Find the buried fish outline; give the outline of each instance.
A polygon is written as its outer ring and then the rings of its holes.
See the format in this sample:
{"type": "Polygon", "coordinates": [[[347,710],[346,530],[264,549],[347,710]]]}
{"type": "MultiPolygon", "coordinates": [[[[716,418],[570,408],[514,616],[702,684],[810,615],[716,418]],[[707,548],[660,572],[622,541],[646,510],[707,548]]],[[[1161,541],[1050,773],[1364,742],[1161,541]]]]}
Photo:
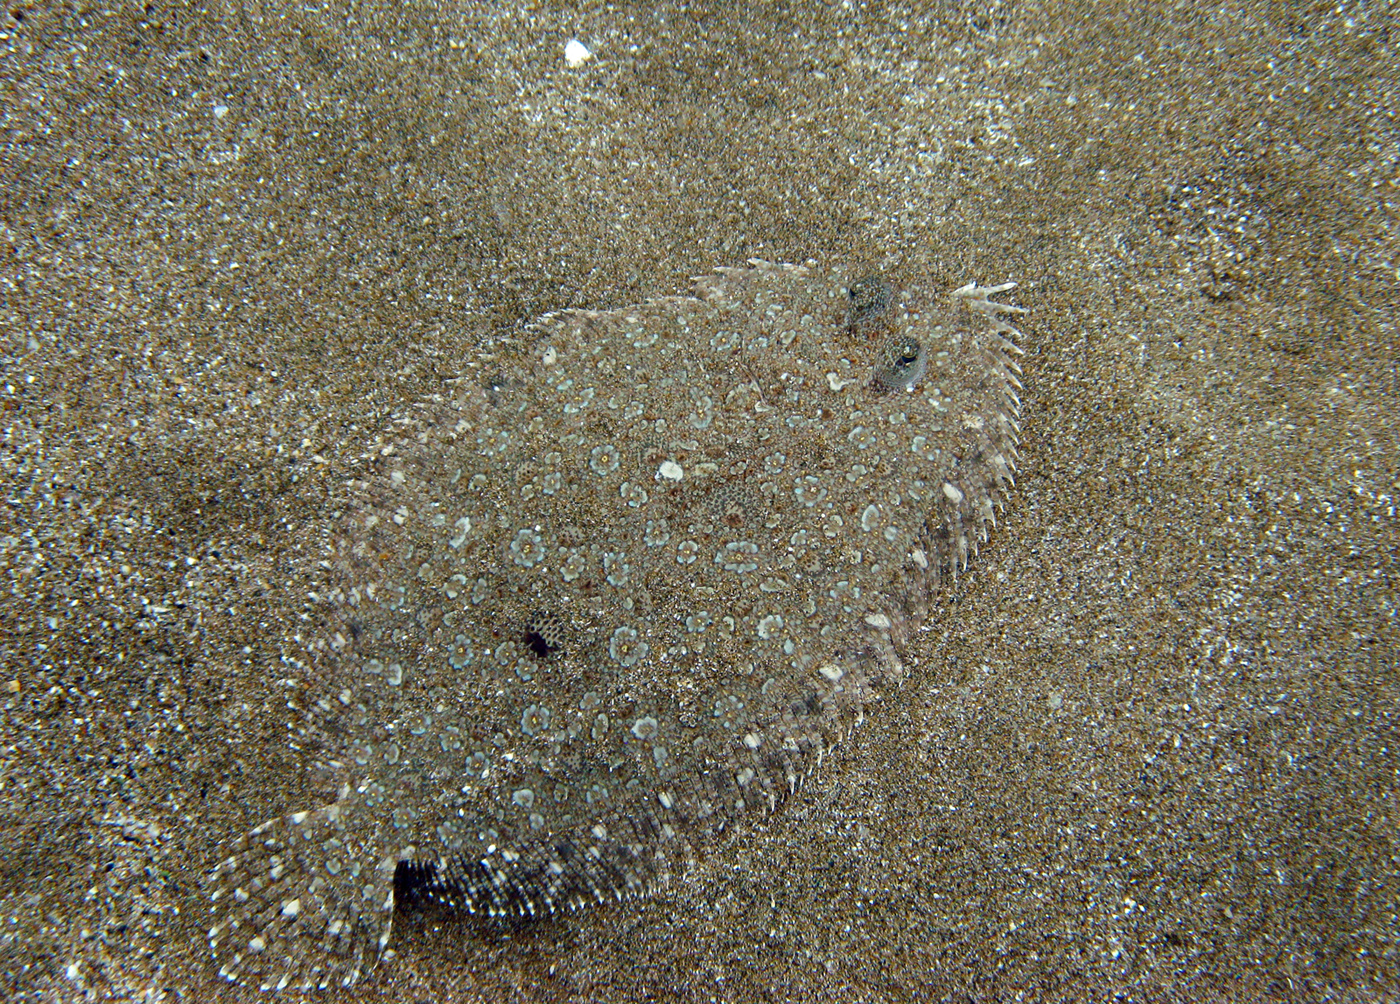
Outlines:
{"type": "Polygon", "coordinates": [[[752,262],[697,279],[693,293],[619,309],[548,314],[527,328],[528,350],[497,379],[463,379],[407,411],[372,444],[326,558],[332,579],[304,685],[314,698],[292,741],[320,749],[340,788],[333,804],[272,820],[225,846],[209,879],[209,943],[225,978],[269,989],[353,984],[389,947],[397,869],[409,868],[421,895],[488,920],[523,920],[641,893],[748,816],[773,812],[872,700],[904,676],[898,650],[927,616],[941,578],[967,565],[1005,501],[1019,457],[1018,332],[1005,317],[1024,311],[992,300],[1015,285],[899,289],[847,269],[752,262]]]}

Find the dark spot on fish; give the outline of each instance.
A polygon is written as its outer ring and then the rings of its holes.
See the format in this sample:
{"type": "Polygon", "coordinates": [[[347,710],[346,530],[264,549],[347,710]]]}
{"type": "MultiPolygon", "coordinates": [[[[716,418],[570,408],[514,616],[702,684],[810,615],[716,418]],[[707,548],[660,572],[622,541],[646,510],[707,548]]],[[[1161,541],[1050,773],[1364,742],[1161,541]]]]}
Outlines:
{"type": "Polygon", "coordinates": [[[558,617],[546,611],[538,610],[531,614],[526,626],[523,640],[528,651],[539,660],[544,660],[560,652],[563,646],[563,625],[558,617]]]}

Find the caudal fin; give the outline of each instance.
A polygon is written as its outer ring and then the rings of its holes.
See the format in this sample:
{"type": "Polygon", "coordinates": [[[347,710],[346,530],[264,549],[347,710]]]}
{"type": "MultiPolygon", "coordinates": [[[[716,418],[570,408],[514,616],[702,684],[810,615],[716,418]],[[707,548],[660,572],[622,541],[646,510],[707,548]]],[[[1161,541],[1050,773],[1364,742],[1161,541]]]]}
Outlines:
{"type": "Polygon", "coordinates": [[[231,981],[268,990],[354,984],[387,947],[391,928],[396,855],[383,853],[375,840],[345,825],[354,808],[343,799],[333,805],[268,821],[227,848],[228,854],[208,877],[211,917],[208,937],[222,976],[231,981]]]}

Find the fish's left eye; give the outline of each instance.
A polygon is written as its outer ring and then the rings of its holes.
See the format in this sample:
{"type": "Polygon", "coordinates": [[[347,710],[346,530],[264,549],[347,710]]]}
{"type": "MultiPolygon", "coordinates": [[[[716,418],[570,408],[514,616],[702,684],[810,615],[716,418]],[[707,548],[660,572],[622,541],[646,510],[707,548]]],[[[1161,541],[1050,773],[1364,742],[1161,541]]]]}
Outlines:
{"type": "Polygon", "coordinates": [[[848,325],[854,328],[871,321],[883,314],[889,306],[893,296],[893,289],[886,280],[877,275],[863,277],[851,283],[847,290],[849,302],[848,325]]]}

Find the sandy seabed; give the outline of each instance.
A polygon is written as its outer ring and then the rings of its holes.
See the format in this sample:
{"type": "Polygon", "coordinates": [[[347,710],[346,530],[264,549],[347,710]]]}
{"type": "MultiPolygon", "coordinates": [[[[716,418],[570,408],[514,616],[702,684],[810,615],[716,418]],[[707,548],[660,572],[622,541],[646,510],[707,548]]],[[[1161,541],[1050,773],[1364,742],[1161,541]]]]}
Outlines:
{"type": "Polygon", "coordinates": [[[1396,580],[1397,370],[1400,39],[1384,6],[1264,4],[1137,10],[1136,5],[559,7],[151,5],[116,10],[11,4],[0,17],[0,366],[0,988],[19,1001],[256,999],[219,981],[205,951],[201,877],[228,836],[324,797],[285,737],[303,599],[287,571],[321,546],[346,466],[394,412],[517,335],[525,319],[568,306],[610,307],[687,289],[689,276],[747,259],[859,261],[902,282],[1017,281],[1026,319],[1024,468],[998,531],[909,652],[910,677],[788,806],[646,900],[509,933],[480,931],[442,914],[402,911],[394,956],[338,1000],[1358,1000],[1400,996],[1396,580]]]}

